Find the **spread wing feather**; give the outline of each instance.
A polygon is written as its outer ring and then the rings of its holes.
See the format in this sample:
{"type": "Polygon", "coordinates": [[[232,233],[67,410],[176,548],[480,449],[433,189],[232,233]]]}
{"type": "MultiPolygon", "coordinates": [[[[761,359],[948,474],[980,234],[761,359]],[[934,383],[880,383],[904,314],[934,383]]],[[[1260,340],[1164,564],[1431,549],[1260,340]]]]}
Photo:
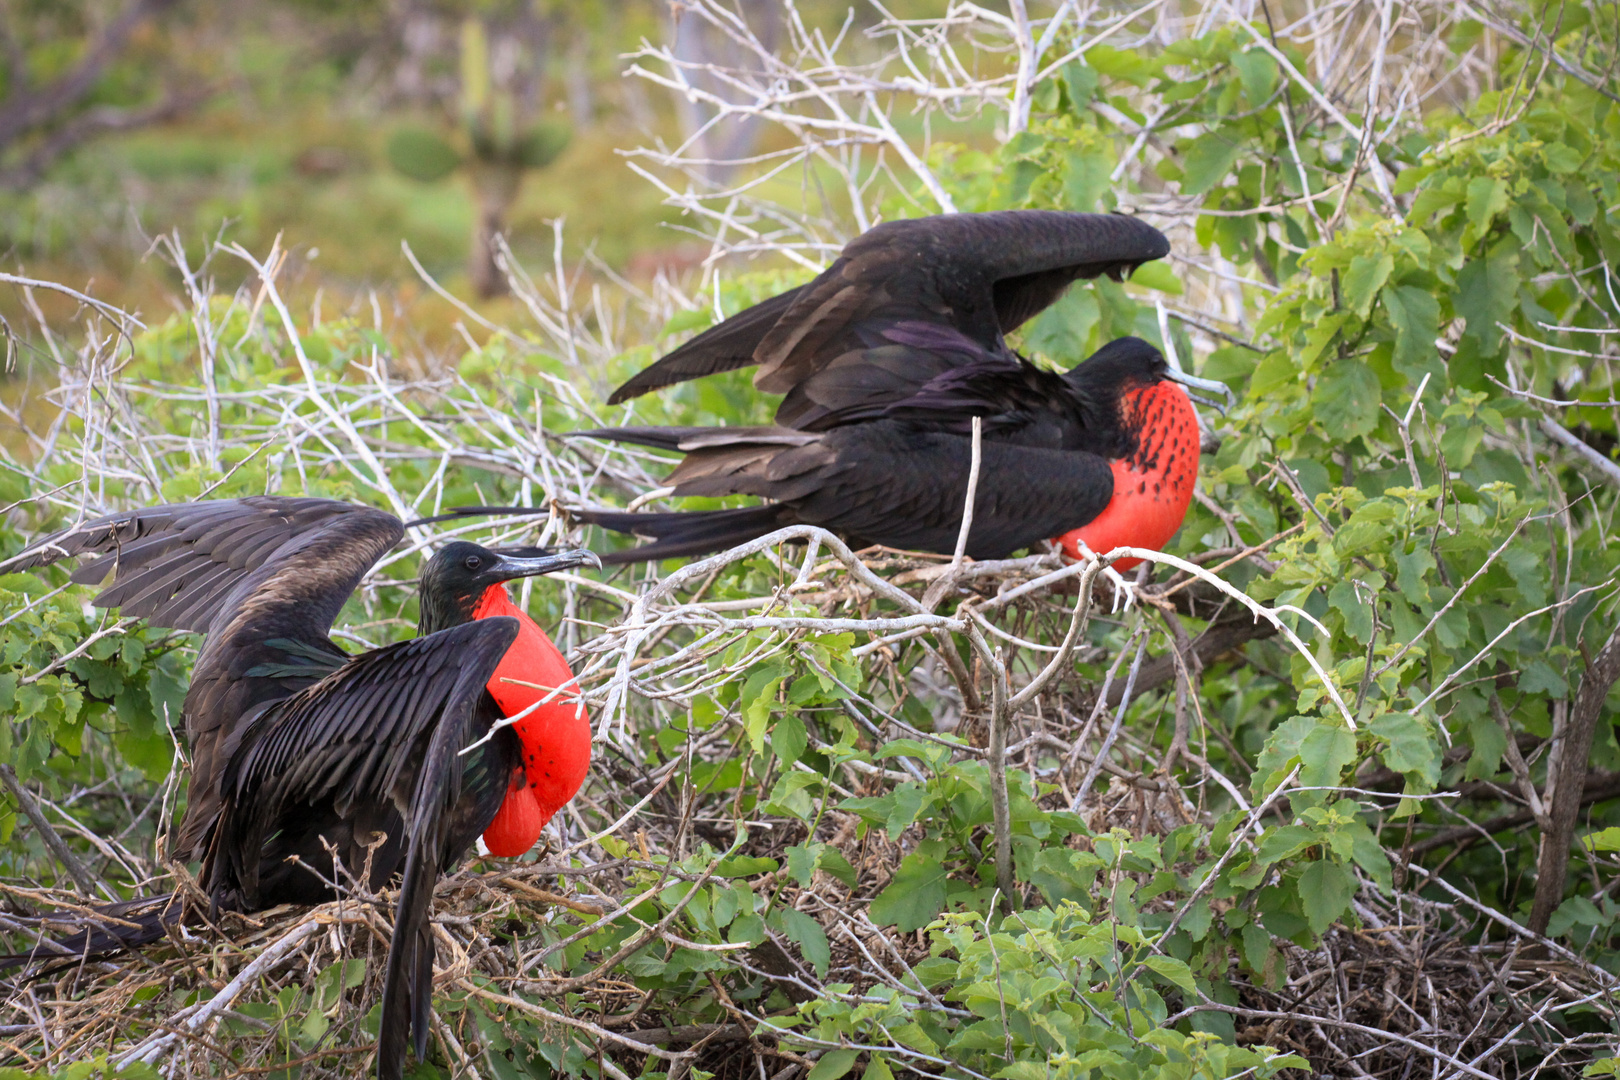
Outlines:
{"type": "Polygon", "coordinates": [[[124,614],[144,618],[156,626],[205,632],[230,611],[230,599],[248,577],[285,557],[308,551],[310,564],[297,568],[302,576],[316,575],[330,598],[308,615],[330,614],[317,629],[323,633],[367,569],[404,535],[398,518],[371,508],[321,499],[263,496],[232,500],[165,505],[122,512],[86,521],[35,543],[0,568],[19,571],[46,565],[65,557],[95,554],[102,557],[76,568],[71,579],[87,585],[113,579],[94,602],[101,607],[121,607],[124,614]]]}
{"type": "MultiPolygon", "coordinates": [[[[951,328],[984,349],[1005,353],[1002,337],[1055,301],[1073,280],[1107,275],[1118,277],[1169,252],[1164,234],[1138,219],[1119,215],[1024,210],[935,216],[886,222],[853,239],[829,268],[808,284],[755,306],[697,336],[620,387],[609,400],[614,404],[645,392],[702,375],[759,363],[755,386],[769,393],[788,393],[847,354],[871,348],[885,329],[905,323],[951,328]]],[[[778,422],[797,427],[788,414],[778,414],[778,422]]]]}
{"type": "Polygon", "coordinates": [[[803,287],[785,292],[753,306],[697,335],[627,381],[609,397],[608,404],[613,405],[662,387],[704,376],[755,364],[754,353],[760,341],[791,306],[803,287]]]}

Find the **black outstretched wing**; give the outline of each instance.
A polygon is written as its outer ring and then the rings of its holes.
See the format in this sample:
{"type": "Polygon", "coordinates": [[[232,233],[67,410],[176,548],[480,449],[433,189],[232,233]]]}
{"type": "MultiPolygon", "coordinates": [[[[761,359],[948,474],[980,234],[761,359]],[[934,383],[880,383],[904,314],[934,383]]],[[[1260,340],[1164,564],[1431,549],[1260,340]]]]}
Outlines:
{"type": "Polygon", "coordinates": [[[1160,231],[1132,217],[1026,209],[897,220],[877,226],[849,243],[832,266],[808,284],[749,309],[703,333],[650,366],[615,392],[610,403],[689,378],[757,363],[756,386],[770,393],[786,393],[844,355],[872,347],[883,331],[902,323],[929,323],[952,327],[986,350],[1002,351],[1001,337],[1055,301],[1073,280],[1107,274],[1116,277],[1168,253],[1168,242],[1160,231]]]}
{"type": "Polygon", "coordinates": [[[394,806],[405,821],[406,860],[383,996],[377,1075],[384,1080],[401,1076],[406,1044],[414,1029],[419,1056],[424,1047],[434,951],[427,919],[434,883],[441,869],[453,863],[485,828],[505,793],[506,777],[470,778],[459,752],[495,715],[484,688],[519,631],[515,618],[489,618],[364,654],[321,682],[284,702],[251,728],[225,770],[221,785],[224,798],[216,860],[206,871],[210,888],[238,889],[245,898],[256,895],[263,844],[272,836],[285,843],[302,821],[331,809],[342,820],[365,815],[367,808],[394,806]],[[486,797],[463,803],[464,781],[489,786],[486,797]]]}
{"type": "Polygon", "coordinates": [[[608,404],[613,405],[666,386],[712,374],[738,369],[754,363],[754,352],[760,340],[792,304],[804,286],[788,291],[754,305],[702,332],[625,382],[608,398],[608,404]]]}
{"type": "Polygon", "coordinates": [[[73,571],[73,580],[91,585],[113,577],[94,602],[163,626],[209,634],[195,666],[185,705],[185,725],[192,753],[191,782],[185,815],[173,842],[189,858],[200,858],[219,807],[218,778],[243,718],[321,678],[348,658],[327,636],[331,625],[367,570],[403,536],[403,524],[392,515],[372,508],[323,499],[263,496],[142,508],[90,520],[36,542],[0,569],[30,569],[70,556],[100,555],[73,571]]]}
{"type": "Polygon", "coordinates": [[[156,626],[207,632],[240,601],[250,578],[255,589],[269,588],[272,599],[279,592],[308,622],[318,622],[323,635],[368,568],[403,536],[403,526],[395,516],[371,508],[322,499],[262,496],[141,508],[89,520],[38,541],[0,567],[6,571],[32,569],[67,557],[94,554],[102,557],[79,566],[71,576],[76,583],[95,584],[114,578],[93,602],[144,619],[156,626]]]}

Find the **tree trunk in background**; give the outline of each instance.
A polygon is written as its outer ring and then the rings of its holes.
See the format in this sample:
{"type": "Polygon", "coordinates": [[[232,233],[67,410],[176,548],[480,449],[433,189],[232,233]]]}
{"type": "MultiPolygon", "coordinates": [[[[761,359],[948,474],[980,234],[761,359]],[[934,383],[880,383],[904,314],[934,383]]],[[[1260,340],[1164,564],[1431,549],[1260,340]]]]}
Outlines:
{"type": "Polygon", "coordinates": [[[1582,801],[1595,729],[1602,714],[1609,689],[1620,677],[1620,628],[1616,630],[1583,672],[1574,701],[1562,725],[1555,725],[1544,800],[1552,826],[1541,837],[1534,897],[1528,925],[1532,931],[1545,935],[1552,915],[1561,904],[1571,856],[1570,849],[1582,801]]]}
{"type": "Polygon", "coordinates": [[[488,299],[508,292],[508,282],[497,261],[498,249],[496,238],[505,232],[507,216],[521,188],[524,170],[520,165],[494,164],[475,160],[470,166],[475,198],[475,220],[468,270],[470,282],[479,297],[488,299]]]}
{"type": "MultiPolygon", "coordinates": [[[[712,31],[708,24],[675,5],[672,30],[674,55],[683,62],[734,69],[745,66],[741,52],[730,40],[712,31]]],[[[743,121],[733,120],[705,132],[695,143],[696,156],[705,160],[703,176],[717,186],[723,185],[736,169],[726,163],[749,154],[758,138],[763,123],[753,118],[743,121]]],[[[765,47],[774,50],[781,31],[779,0],[739,0],[738,8],[765,47]]],[[[675,97],[676,112],[686,138],[691,139],[713,116],[712,109],[677,93],[675,97]]],[[[683,73],[693,86],[717,95],[728,95],[728,86],[704,72],[688,69],[683,73]]]]}

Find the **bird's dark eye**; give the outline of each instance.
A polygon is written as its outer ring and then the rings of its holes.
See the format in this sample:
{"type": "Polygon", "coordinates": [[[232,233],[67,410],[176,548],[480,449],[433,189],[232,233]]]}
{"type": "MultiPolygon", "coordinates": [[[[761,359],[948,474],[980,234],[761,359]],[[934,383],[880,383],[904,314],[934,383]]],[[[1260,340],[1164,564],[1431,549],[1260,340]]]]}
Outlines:
{"type": "Polygon", "coordinates": [[[476,555],[469,555],[464,561],[464,565],[468,570],[477,571],[481,566],[481,559],[476,555]]]}

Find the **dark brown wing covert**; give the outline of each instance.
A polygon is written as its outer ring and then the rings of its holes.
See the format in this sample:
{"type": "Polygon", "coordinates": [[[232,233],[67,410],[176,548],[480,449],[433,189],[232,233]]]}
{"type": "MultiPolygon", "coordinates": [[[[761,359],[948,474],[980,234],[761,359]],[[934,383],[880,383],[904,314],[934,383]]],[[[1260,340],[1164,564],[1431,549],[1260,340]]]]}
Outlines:
{"type": "Polygon", "coordinates": [[[921,322],[949,326],[990,351],[1005,352],[1002,337],[1055,301],[1073,280],[1109,275],[1117,278],[1169,252],[1168,240],[1154,227],[1128,216],[1040,210],[1019,210],[930,216],[882,223],[850,242],[831,266],[811,282],[748,309],[690,340],[622,385],[609,400],[613,405],[647,391],[711,373],[759,363],[755,386],[769,393],[787,393],[844,355],[882,345],[883,332],[898,323],[921,322]]]}

